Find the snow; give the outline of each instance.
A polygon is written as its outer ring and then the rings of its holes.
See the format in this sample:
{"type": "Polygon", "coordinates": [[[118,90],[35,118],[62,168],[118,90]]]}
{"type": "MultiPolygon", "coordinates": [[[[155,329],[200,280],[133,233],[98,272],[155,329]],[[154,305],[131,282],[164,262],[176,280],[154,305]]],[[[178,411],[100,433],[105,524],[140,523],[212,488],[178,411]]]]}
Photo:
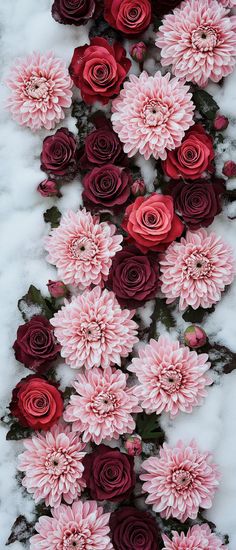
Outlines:
{"type": "MultiPolygon", "coordinates": [[[[11,347],[18,327],[23,322],[16,303],[32,283],[46,295],[48,278],[55,278],[55,269],[46,262],[42,243],[49,230],[43,219],[43,212],[54,204],[55,200],[42,198],[36,191],[37,185],[45,178],[40,169],[40,155],[43,138],[49,133],[42,131],[34,135],[27,129],[22,129],[11,120],[5,110],[2,115],[0,160],[1,172],[0,230],[1,250],[0,283],[1,295],[1,379],[0,390],[1,416],[5,413],[14,386],[22,377],[28,375],[29,371],[16,361],[11,347]]],[[[198,408],[190,415],[181,415],[171,423],[166,416],[162,416],[162,425],[171,444],[182,438],[187,442],[194,437],[201,448],[212,451],[222,473],[222,480],[211,510],[207,513],[207,517],[217,524],[217,530],[230,535],[229,550],[236,550],[236,523],[235,519],[236,499],[236,444],[234,435],[236,420],[236,372],[218,378],[202,407],[198,408]]],[[[28,54],[35,50],[52,50],[69,63],[74,48],[88,42],[88,26],[79,28],[60,25],[53,20],[50,13],[51,0],[36,2],[29,0],[9,0],[0,4],[0,18],[2,34],[1,52],[2,56],[1,76],[6,77],[8,69],[15,57],[28,54]]],[[[24,513],[28,519],[32,520],[33,502],[18,484],[16,478],[16,468],[17,456],[21,449],[21,443],[5,441],[6,428],[0,427],[1,464],[0,522],[0,548],[4,548],[12,525],[19,514],[24,513]]],[[[213,339],[236,352],[236,325],[235,321],[236,299],[236,281],[225,294],[212,315],[202,324],[213,339]]],[[[219,175],[224,161],[235,158],[236,144],[235,126],[236,114],[236,72],[227,78],[223,87],[213,84],[208,88],[220,106],[222,113],[230,117],[231,122],[225,133],[225,143],[218,147],[219,157],[217,163],[219,175]]],[[[215,221],[209,230],[214,230],[232,245],[236,258],[235,220],[228,220],[226,215],[236,216],[236,206],[232,204],[225,206],[224,211],[215,221]]],[[[62,188],[62,197],[56,201],[58,208],[63,212],[69,208],[76,209],[81,202],[81,185],[78,178],[62,188]]],[[[137,161],[149,191],[153,191],[153,182],[156,176],[155,165],[152,161],[146,162],[138,156],[137,161]]],[[[61,362],[57,371],[63,388],[70,384],[75,374],[61,362]]],[[[153,74],[155,70],[155,60],[153,56],[145,62],[145,69],[153,74]]],[[[68,114],[63,124],[75,132],[75,120],[68,114]]],[[[149,323],[151,312],[150,304],[144,309],[142,317],[145,325],[149,323]]],[[[182,333],[187,324],[179,316],[175,335],[182,333]]],[[[20,543],[15,543],[12,548],[20,550],[25,546],[20,543]]],[[[2,103],[6,95],[6,90],[3,84],[1,90],[2,103]]],[[[236,178],[226,185],[236,188],[236,178]]]]}

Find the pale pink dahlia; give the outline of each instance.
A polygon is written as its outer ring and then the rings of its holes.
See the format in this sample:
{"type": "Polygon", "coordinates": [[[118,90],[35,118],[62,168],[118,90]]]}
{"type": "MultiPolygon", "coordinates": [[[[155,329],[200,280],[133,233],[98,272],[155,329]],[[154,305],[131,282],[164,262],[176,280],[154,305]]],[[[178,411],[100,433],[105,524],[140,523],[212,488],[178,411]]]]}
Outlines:
{"type": "Polygon", "coordinates": [[[82,452],[85,446],[77,435],[71,432],[70,426],[61,423],[53,426],[50,431],[44,434],[38,433],[32,436],[32,439],[25,440],[24,444],[26,451],[19,456],[19,464],[18,469],[26,474],[21,484],[27,489],[29,493],[33,493],[34,498],[37,504],[41,500],[45,500],[46,506],[56,507],[60,505],[63,498],[66,503],[70,504],[78,498],[86,484],[82,477],[84,468],[82,462],[82,460],[86,453],[82,452]]]}
{"type": "Polygon", "coordinates": [[[54,332],[57,339],[62,346],[61,355],[72,368],[79,368],[83,366],[89,369],[95,366],[105,368],[112,364],[121,364],[121,357],[127,357],[134,345],[139,340],[136,336],[138,326],[136,322],[132,320],[134,312],[127,309],[122,310],[113,292],[106,290],[101,291],[101,287],[96,287],[91,291],[86,291],[81,295],[75,297],[57,312],[50,321],[55,328],[54,332]]]}
{"type": "Polygon", "coordinates": [[[35,528],[38,534],[34,535],[30,540],[30,550],[113,550],[109,535],[110,530],[108,525],[110,514],[104,513],[102,507],[98,507],[96,501],[77,501],[70,506],[62,505],[52,511],[52,517],[44,516],[40,517],[38,522],[36,523],[35,528]]]}
{"type": "Polygon", "coordinates": [[[188,413],[192,412],[193,407],[202,403],[202,398],[206,396],[207,392],[205,386],[211,384],[211,378],[205,374],[211,365],[207,362],[208,354],[198,354],[194,351],[190,351],[188,347],[180,346],[178,341],[173,342],[168,336],[161,336],[157,341],[152,339],[148,344],[139,350],[139,358],[133,358],[131,366],[127,369],[136,374],[140,383],[136,391],[136,395],[140,398],[141,406],[149,414],[154,413],[159,414],[165,411],[174,416],[180,411],[188,413]]]}
{"type": "Polygon", "coordinates": [[[54,128],[59,121],[64,118],[64,108],[70,107],[72,98],[72,82],[67,69],[65,61],[54,56],[53,52],[49,52],[45,54],[35,53],[24,58],[17,58],[6,82],[11,91],[11,94],[7,101],[7,105],[14,119],[21,125],[27,126],[34,131],[44,127],[49,130],[54,128]]]}
{"type": "Polygon", "coordinates": [[[67,284],[71,284],[82,289],[88,287],[92,284],[99,285],[108,278],[108,274],[112,263],[112,258],[121,248],[120,244],[123,239],[122,235],[115,235],[116,231],[116,226],[105,222],[99,223],[99,217],[94,217],[84,209],[77,212],[69,211],[62,217],[59,227],[53,229],[50,236],[46,238],[45,247],[49,253],[47,260],[58,268],[58,276],[67,284]]]}
{"type": "Polygon", "coordinates": [[[120,435],[133,432],[135,428],[135,422],[131,414],[142,411],[138,404],[138,399],[135,394],[135,388],[127,387],[127,375],[121,371],[109,368],[104,371],[102,369],[94,368],[84,374],[78,374],[76,380],[73,385],[76,390],[77,394],[71,396],[69,405],[68,405],[64,414],[64,419],[69,422],[72,422],[72,430],[78,431],[80,434],[83,432],[82,438],[84,442],[92,441],[99,445],[103,439],[118,439],[120,435]]]}
{"type": "Polygon", "coordinates": [[[165,535],[162,536],[165,544],[163,550],[226,550],[226,547],[222,543],[221,539],[212,532],[207,524],[200,525],[195,525],[189,529],[186,535],[182,531],[179,535],[176,531],[171,532],[173,536],[172,540],[165,535]]]}
{"type": "Polygon", "coordinates": [[[180,8],[175,8],[173,13],[166,15],[160,28],[157,34],[156,46],[161,47],[161,62],[163,66],[168,66],[172,65],[172,71],[178,78],[182,78],[186,81],[191,81],[201,86],[205,86],[209,78],[215,82],[217,82],[232,72],[235,65],[236,47],[236,31],[235,18],[229,17],[227,10],[215,0],[188,0],[180,4],[180,8]]]}
{"type": "Polygon", "coordinates": [[[151,457],[143,462],[142,467],[147,473],[141,474],[140,479],[144,481],[143,490],[148,493],[146,503],[152,505],[154,511],[160,513],[161,517],[168,518],[172,516],[183,522],[188,518],[195,519],[197,516],[199,508],[209,509],[212,505],[212,499],[219,484],[219,475],[217,467],[212,461],[212,455],[208,452],[200,452],[194,440],[192,441],[186,447],[182,441],[178,441],[175,447],[173,448],[164,443],[160,450],[159,457],[151,457]]]}
{"type": "Polygon", "coordinates": [[[163,293],[167,298],[167,303],[172,303],[176,298],[180,298],[179,306],[181,311],[190,305],[194,310],[200,306],[207,309],[220,300],[222,292],[226,286],[232,283],[235,272],[232,248],[214,233],[207,234],[206,229],[201,229],[195,232],[187,231],[185,238],[181,238],[180,242],[175,242],[171,244],[163,255],[160,264],[161,275],[160,279],[162,283],[161,289],[163,293]]]}
{"type": "Polygon", "coordinates": [[[185,85],[175,78],[171,80],[169,72],[163,77],[159,71],[153,76],[149,76],[144,70],[139,77],[131,75],[129,81],[125,82],[124,87],[120,94],[113,102],[112,107],[113,113],[111,118],[114,130],[118,133],[120,139],[124,145],[124,151],[130,157],[134,155],[138,152],[143,155],[146,160],[152,155],[157,159],[165,160],[167,156],[166,150],[172,150],[180,145],[186,131],[193,123],[193,116],[194,106],[191,100],[192,95],[188,93],[189,87],[185,85]]]}

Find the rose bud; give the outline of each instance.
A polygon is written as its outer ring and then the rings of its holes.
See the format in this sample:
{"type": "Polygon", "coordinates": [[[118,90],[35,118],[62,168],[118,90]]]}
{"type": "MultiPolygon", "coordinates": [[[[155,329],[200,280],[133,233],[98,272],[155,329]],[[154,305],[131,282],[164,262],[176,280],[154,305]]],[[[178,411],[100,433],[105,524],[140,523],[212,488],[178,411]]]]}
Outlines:
{"type": "Polygon", "coordinates": [[[207,341],[207,336],[204,330],[200,327],[196,325],[191,325],[185,330],[184,334],[184,338],[185,344],[191,348],[197,349],[205,345],[207,341]]]}
{"type": "Polygon", "coordinates": [[[145,194],[146,188],[144,180],[140,178],[140,179],[135,180],[131,186],[131,192],[135,197],[140,196],[145,194]]]}
{"type": "Polygon", "coordinates": [[[37,190],[43,197],[61,196],[60,195],[60,193],[57,187],[57,185],[55,181],[49,179],[45,179],[38,185],[37,190]]]}
{"type": "Polygon", "coordinates": [[[124,445],[126,450],[129,455],[133,456],[137,456],[141,454],[142,452],[142,441],[141,437],[137,434],[134,435],[129,437],[128,437],[124,445]]]}
{"type": "Polygon", "coordinates": [[[235,177],[236,175],[236,163],[233,161],[226,161],[224,165],[223,170],[222,169],[223,174],[229,178],[231,177],[235,177]]]}
{"type": "Polygon", "coordinates": [[[228,118],[223,115],[219,114],[217,114],[214,121],[213,125],[215,130],[219,131],[224,130],[228,127],[229,123],[229,122],[228,118]]]}
{"type": "Polygon", "coordinates": [[[130,54],[131,56],[136,62],[141,63],[143,62],[147,54],[147,47],[145,43],[141,41],[131,46],[130,50],[130,54]]]}
{"type": "Polygon", "coordinates": [[[65,284],[61,281],[55,281],[49,280],[47,284],[48,289],[50,294],[53,298],[62,298],[67,296],[69,291],[68,290],[65,284]]]}

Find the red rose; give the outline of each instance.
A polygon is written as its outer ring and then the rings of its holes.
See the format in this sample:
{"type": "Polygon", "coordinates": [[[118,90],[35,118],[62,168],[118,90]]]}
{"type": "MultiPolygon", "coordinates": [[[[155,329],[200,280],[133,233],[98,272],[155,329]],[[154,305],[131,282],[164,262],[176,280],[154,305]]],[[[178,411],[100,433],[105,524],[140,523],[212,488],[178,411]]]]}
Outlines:
{"type": "Polygon", "coordinates": [[[130,506],[125,506],[111,513],[110,520],[111,537],[114,550],[159,550],[163,545],[161,542],[161,538],[157,523],[154,517],[150,514],[142,510],[140,510],[130,506]]]}
{"type": "Polygon", "coordinates": [[[152,13],[151,8],[151,4],[149,0],[105,0],[104,5],[104,18],[110,25],[124,34],[133,35],[139,34],[146,30],[150,23],[152,13]]]}
{"type": "Polygon", "coordinates": [[[83,474],[86,484],[90,491],[91,497],[96,500],[107,500],[117,502],[124,500],[130,495],[135,485],[134,458],[126,454],[121,453],[119,449],[114,449],[102,444],[97,447],[96,450],[91,453],[86,455],[83,460],[84,468],[84,474],[83,474]]]}
{"type": "Polygon", "coordinates": [[[99,5],[99,0],[54,0],[52,7],[52,15],[55,20],[60,23],[79,26],[87,23],[89,19],[96,17],[96,8],[98,3],[99,5]]]}
{"type": "Polygon", "coordinates": [[[96,128],[86,136],[84,143],[84,147],[82,148],[79,162],[80,168],[82,171],[106,164],[127,165],[127,158],[123,151],[122,145],[117,134],[113,131],[111,123],[102,115],[93,115],[92,121],[96,128]]]}
{"type": "Polygon", "coordinates": [[[55,360],[61,348],[59,344],[57,344],[54,335],[53,328],[45,316],[37,315],[24,324],[19,326],[17,332],[17,338],[13,346],[16,359],[32,370],[37,371],[41,370],[51,361],[55,360]]]}
{"type": "Polygon", "coordinates": [[[173,198],[171,196],[154,193],[148,197],[140,197],[136,198],[135,202],[127,207],[123,221],[122,226],[127,232],[132,242],[133,240],[141,251],[146,252],[149,250],[159,251],[163,250],[173,241],[182,234],[184,226],[178,217],[174,212],[173,198]]]}
{"type": "Polygon", "coordinates": [[[213,171],[212,166],[212,162],[214,158],[213,139],[205,131],[205,130],[201,124],[197,124],[187,132],[180,146],[173,151],[168,151],[166,160],[162,162],[163,169],[167,176],[171,177],[173,179],[180,179],[181,177],[187,179],[195,179],[202,175],[203,172],[207,170],[211,173],[213,171]]]}
{"type": "Polygon", "coordinates": [[[80,89],[83,100],[89,104],[93,104],[96,100],[104,104],[108,103],[110,99],[117,95],[126,76],[131,66],[131,61],[126,57],[126,53],[123,47],[118,42],[111,46],[106,39],[98,37],[92,39],[90,45],[86,45],[75,49],[71,63],[69,67],[69,71],[74,84],[80,89]]]}
{"type": "Polygon", "coordinates": [[[61,417],[63,410],[63,401],[61,392],[57,388],[57,387],[43,378],[35,375],[30,375],[20,381],[14,389],[12,395],[12,400],[10,404],[10,408],[11,414],[17,418],[23,426],[32,428],[36,430],[47,430],[61,417]]]}
{"type": "Polygon", "coordinates": [[[72,179],[76,174],[78,167],[78,155],[76,137],[66,128],[61,128],[56,131],[54,135],[47,136],[44,140],[41,156],[41,169],[56,178],[64,179],[72,179]]]}
{"type": "Polygon", "coordinates": [[[119,207],[125,203],[126,203],[130,195],[130,190],[132,181],[130,172],[128,170],[109,164],[108,164],[100,167],[95,168],[84,177],[83,182],[84,189],[83,196],[84,202],[95,206],[100,205],[109,208],[119,207]]]}

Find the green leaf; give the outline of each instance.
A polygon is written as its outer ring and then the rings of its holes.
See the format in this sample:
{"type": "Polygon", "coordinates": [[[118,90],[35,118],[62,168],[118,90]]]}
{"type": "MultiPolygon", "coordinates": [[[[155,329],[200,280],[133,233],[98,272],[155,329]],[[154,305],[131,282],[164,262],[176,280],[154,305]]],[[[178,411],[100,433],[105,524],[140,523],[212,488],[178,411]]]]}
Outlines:
{"type": "Polygon", "coordinates": [[[182,317],[186,322],[195,323],[201,323],[206,315],[211,313],[214,312],[215,308],[213,305],[212,308],[208,309],[203,309],[205,308],[200,307],[196,310],[194,310],[190,305],[186,310],[182,316],[182,317]]]}
{"type": "Polygon", "coordinates": [[[19,542],[26,543],[31,536],[35,533],[34,524],[31,523],[27,521],[27,520],[24,515],[19,515],[12,526],[11,533],[6,543],[6,546],[12,544],[17,541],[19,542]]]}
{"type": "Polygon", "coordinates": [[[53,310],[49,306],[49,300],[44,298],[41,293],[39,289],[37,289],[34,285],[30,285],[28,292],[18,301],[18,308],[22,315],[24,321],[28,321],[33,315],[38,314],[44,314],[49,320],[53,315],[53,310]]]}
{"type": "Polygon", "coordinates": [[[44,219],[44,220],[46,223],[50,223],[52,228],[55,228],[59,226],[62,213],[61,215],[61,213],[56,206],[54,206],[49,209],[48,208],[44,214],[43,213],[44,219]]]}
{"type": "Polygon", "coordinates": [[[151,441],[156,439],[161,444],[164,440],[164,433],[160,427],[156,413],[148,415],[144,412],[137,415],[136,425],[137,433],[141,436],[143,440],[151,441]]]}
{"type": "Polygon", "coordinates": [[[6,435],[6,440],[19,440],[27,438],[31,436],[33,432],[33,430],[29,428],[21,426],[17,421],[13,421],[9,430],[6,435]]]}
{"type": "Polygon", "coordinates": [[[149,332],[149,339],[158,337],[157,336],[156,326],[157,322],[159,322],[163,323],[168,330],[176,325],[176,321],[174,317],[172,312],[173,306],[167,305],[165,299],[158,298],[155,300],[155,304],[153,313],[151,316],[151,322],[149,332]]]}
{"type": "Polygon", "coordinates": [[[219,106],[210,94],[204,90],[200,89],[196,89],[193,93],[193,100],[195,104],[197,109],[202,116],[207,118],[209,120],[214,120],[216,113],[219,109],[219,106]]]}

